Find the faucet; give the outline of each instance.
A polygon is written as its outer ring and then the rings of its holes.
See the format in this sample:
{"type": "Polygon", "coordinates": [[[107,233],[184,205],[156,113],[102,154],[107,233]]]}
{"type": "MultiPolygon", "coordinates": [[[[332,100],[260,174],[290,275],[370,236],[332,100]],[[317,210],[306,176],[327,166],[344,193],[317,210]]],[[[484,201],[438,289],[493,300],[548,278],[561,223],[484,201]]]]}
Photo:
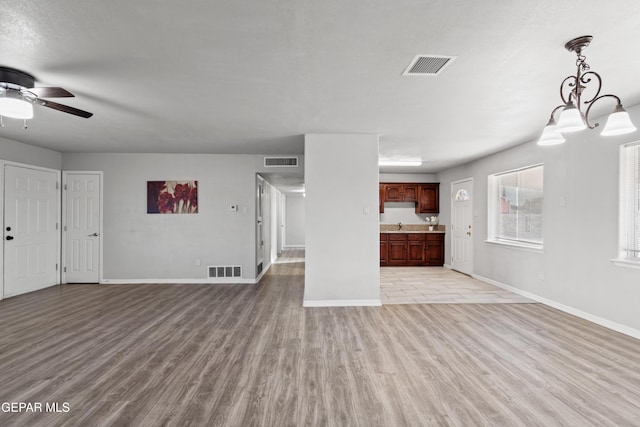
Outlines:
{"type": "Polygon", "coordinates": [[[398,222],[398,230],[401,230],[402,228],[402,223],[400,222],[398,222]]]}

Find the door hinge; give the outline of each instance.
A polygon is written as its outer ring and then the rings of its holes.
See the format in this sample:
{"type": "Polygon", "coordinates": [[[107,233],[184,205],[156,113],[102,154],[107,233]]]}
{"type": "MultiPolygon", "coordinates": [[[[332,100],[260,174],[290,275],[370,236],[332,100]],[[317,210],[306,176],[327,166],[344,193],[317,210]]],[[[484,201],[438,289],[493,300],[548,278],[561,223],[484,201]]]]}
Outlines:
{"type": "Polygon", "coordinates": [[[63,273],[64,271],[66,274],[67,270],[66,265],[63,269],[63,273]]]}
{"type": "Polygon", "coordinates": [[[67,228],[66,224],[63,228],[63,229],[66,233],[67,230],[67,228]]]}
{"type": "Polygon", "coordinates": [[[59,182],[56,181],[56,189],[57,189],[61,188],[59,186],[59,182]]]}
{"type": "Polygon", "coordinates": [[[56,230],[60,229],[59,228],[59,223],[56,222],[56,230]]]}
{"type": "Polygon", "coordinates": [[[56,271],[58,271],[58,267],[59,267],[57,263],[56,262],[55,269],[56,267],[56,271]]]}
{"type": "Polygon", "coordinates": [[[67,190],[67,184],[64,184],[64,190],[67,190]]]}

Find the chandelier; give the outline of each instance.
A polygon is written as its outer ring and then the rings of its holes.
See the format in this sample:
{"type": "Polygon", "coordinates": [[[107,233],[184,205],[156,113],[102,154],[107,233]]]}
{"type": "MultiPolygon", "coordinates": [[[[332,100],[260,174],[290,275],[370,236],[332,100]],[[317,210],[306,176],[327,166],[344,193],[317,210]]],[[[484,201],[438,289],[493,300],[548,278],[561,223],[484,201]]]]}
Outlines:
{"type": "Polygon", "coordinates": [[[576,75],[567,76],[562,82],[560,88],[560,94],[563,104],[554,108],[538,142],[538,145],[552,145],[564,143],[565,139],[562,134],[579,131],[587,128],[592,129],[598,127],[599,123],[590,124],[589,114],[594,103],[605,98],[613,98],[617,103],[613,112],[609,115],[606,123],[601,133],[602,136],[622,135],[636,131],[636,127],[632,123],[628,114],[624,109],[618,96],[611,94],[600,95],[602,80],[599,74],[590,70],[590,66],[586,62],[586,58],[581,51],[588,46],[593,36],[583,36],[571,40],[564,45],[567,50],[576,53],[577,57],[576,63],[577,69],[576,75]],[[593,87],[595,92],[592,96],[588,97],[583,93],[588,87],[593,87]],[[557,122],[554,116],[561,110],[557,122]]]}

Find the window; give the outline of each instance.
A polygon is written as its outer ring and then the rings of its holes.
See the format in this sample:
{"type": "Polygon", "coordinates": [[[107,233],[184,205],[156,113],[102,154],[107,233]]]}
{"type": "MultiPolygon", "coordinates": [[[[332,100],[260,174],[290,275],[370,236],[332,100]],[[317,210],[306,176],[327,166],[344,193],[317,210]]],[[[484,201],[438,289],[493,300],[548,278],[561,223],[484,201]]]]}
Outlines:
{"type": "Polygon", "coordinates": [[[625,260],[640,263],[640,142],[622,146],[621,159],[621,180],[620,191],[621,195],[620,218],[621,216],[620,251],[619,258],[625,260]]]}
{"type": "Polygon", "coordinates": [[[464,201],[469,200],[469,195],[466,189],[459,189],[456,194],[455,197],[455,201],[464,201]]]}
{"type": "Polygon", "coordinates": [[[537,248],[541,248],[543,243],[543,165],[538,165],[497,174],[489,176],[489,225],[489,241],[500,243],[537,248]]]}

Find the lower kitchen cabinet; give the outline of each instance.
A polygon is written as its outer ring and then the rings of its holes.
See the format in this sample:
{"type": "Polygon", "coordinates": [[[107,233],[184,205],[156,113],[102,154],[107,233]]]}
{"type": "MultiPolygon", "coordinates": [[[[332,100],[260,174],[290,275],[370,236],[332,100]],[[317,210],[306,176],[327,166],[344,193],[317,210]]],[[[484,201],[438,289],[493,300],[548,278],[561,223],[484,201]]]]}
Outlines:
{"type": "Polygon", "coordinates": [[[380,266],[442,266],[444,263],[444,233],[380,233],[380,266]]]}

